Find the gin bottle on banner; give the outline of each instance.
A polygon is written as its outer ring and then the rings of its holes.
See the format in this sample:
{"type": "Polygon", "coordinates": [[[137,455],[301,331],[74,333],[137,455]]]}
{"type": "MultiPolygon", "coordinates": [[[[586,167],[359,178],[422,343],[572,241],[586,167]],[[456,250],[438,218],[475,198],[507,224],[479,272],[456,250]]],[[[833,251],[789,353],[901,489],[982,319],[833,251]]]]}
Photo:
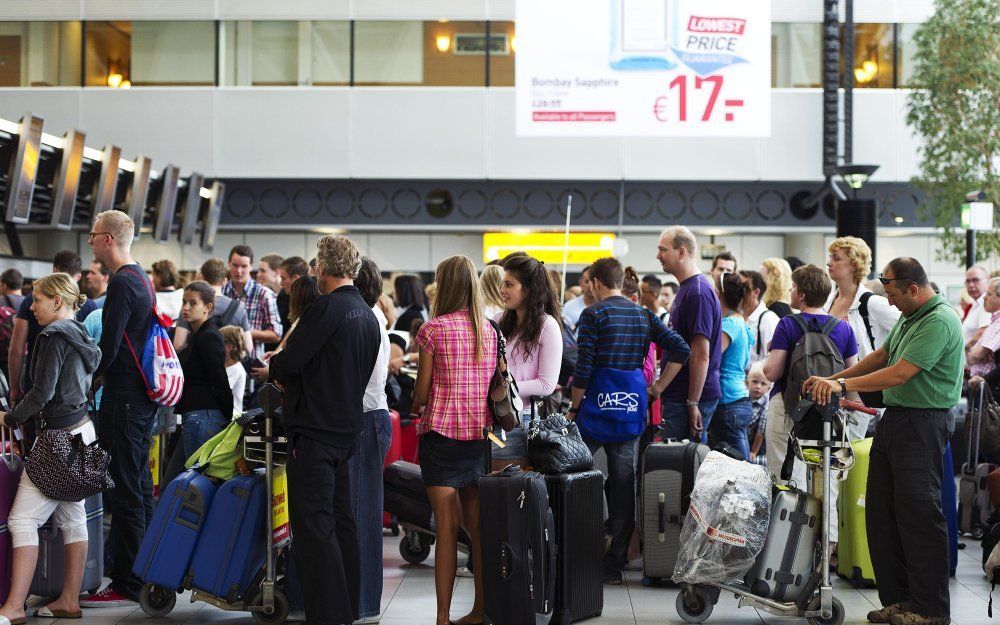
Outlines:
{"type": "Polygon", "coordinates": [[[676,69],[677,65],[671,46],[677,44],[679,12],[678,0],[610,0],[611,14],[610,18],[611,38],[610,65],[614,70],[631,71],[659,71],[676,69]]]}

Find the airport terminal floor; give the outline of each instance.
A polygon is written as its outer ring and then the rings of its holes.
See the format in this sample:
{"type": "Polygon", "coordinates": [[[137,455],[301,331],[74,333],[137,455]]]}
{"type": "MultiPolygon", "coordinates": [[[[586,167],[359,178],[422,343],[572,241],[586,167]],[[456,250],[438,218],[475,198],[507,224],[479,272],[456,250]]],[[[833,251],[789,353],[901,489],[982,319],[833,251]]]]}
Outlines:
{"type": "MultiPolygon", "coordinates": [[[[421,625],[434,623],[435,609],[433,555],[422,564],[412,565],[403,561],[398,550],[399,537],[387,536],[383,540],[384,580],[381,609],[383,625],[421,625]]],[[[642,572],[626,570],[623,586],[604,586],[604,608],[602,616],[583,622],[598,625],[658,625],[683,622],[678,616],[674,606],[678,591],[670,588],[647,588],[641,584],[642,572]]],[[[138,607],[86,610],[82,620],[56,621],[60,625],[243,625],[252,622],[246,612],[227,612],[200,602],[188,602],[189,592],[178,597],[175,609],[167,618],[149,618],[138,607]]],[[[966,546],[960,551],[956,578],[951,579],[952,621],[955,625],[977,625],[988,623],[987,608],[990,586],[986,581],[980,565],[982,553],[978,541],[962,539],[966,546]]],[[[737,608],[737,600],[723,594],[708,622],[723,625],[776,625],[780,623],[805,623],[802,619],[775,616],[749,607],[737,608]]],[[[880,606],[876,589],[859,590],[834,577],[835,596],[842,601],[846,609],[845,625],[867,624],[866,613],[880,606]]],[[[453,605],[453,614],[463,614],[471,607],[473,598],[473,579],[457,577],[453,605]]],[[[35,618],[28,623],[51,622],[35,618]]]]}

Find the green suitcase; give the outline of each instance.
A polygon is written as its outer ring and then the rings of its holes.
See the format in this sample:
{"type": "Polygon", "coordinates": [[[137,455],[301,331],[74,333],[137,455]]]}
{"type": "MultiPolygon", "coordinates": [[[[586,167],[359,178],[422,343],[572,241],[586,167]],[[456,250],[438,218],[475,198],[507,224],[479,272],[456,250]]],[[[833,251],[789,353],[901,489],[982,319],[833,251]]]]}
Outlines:
{"type": "Polygon", "coordinates": [[[842,483],[838,502],[839,510],[839,541],[837,546],[838,560],[838,574],[849,581],[856,588],[875,588],[875,577],[867,539],[865,513],[865,498],[871,448],[873,439],[866,438],[851,442],[855,457],[855,463],[846,480],[842,483]]]}

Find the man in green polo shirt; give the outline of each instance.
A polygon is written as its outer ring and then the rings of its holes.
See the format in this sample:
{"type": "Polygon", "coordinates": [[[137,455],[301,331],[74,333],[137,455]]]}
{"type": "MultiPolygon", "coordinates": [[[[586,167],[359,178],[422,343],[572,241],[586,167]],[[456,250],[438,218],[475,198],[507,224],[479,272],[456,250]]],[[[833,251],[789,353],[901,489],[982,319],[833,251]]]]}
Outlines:
{"type": "Polygon", "coordinates": [[[887,299],[903,313],[882,346],[856,365],[829,378],[810,378],[803,387],[819,404],[826,404],[834,393],[883,391],[887,409],[877,425],[871,453],[866,496],[866,518],[869,548],[883,608],[867,614],[869,622],[896,625],[946,625],[950,622],[949,555],[947,527],[941,506],[942,457],[949,435],[948,410],[959,402],[964,368],[963,334],[961,322],[949,303],[929,286],[928,277],[919,262],[911,258],[895,258],[878,278],[885,287],[887,299]]]}

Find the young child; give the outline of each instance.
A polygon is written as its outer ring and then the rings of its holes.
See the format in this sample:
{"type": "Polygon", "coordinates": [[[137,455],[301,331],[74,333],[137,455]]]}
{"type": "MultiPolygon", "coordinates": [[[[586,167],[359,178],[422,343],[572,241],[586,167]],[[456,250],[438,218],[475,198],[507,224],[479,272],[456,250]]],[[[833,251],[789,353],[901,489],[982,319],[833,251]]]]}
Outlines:
{"type": "Polygon", "coordinates": [[[763,362],[757,362],[751,366],[747,375],[747,384],[753,412],[753,418],[748,426],[748,439],[751,443],[750,452],[750,461],[756,464],[766,465],[766,459],[764,439],[764,433],[766,425],[769,396],[772,384],[763,374],[763,362]]]}
{"type": "Polygon", "coordinates": [[[226,371],[230,387],[232,391],[234,400],[233,405],[235,415],[241,414],[243,410],[243,399],[246,382],[246,371],[241,363],[246,356],[243,329],[232,325],[221,328],[220,332],[222,333],[226,349],[226,371]]]}

